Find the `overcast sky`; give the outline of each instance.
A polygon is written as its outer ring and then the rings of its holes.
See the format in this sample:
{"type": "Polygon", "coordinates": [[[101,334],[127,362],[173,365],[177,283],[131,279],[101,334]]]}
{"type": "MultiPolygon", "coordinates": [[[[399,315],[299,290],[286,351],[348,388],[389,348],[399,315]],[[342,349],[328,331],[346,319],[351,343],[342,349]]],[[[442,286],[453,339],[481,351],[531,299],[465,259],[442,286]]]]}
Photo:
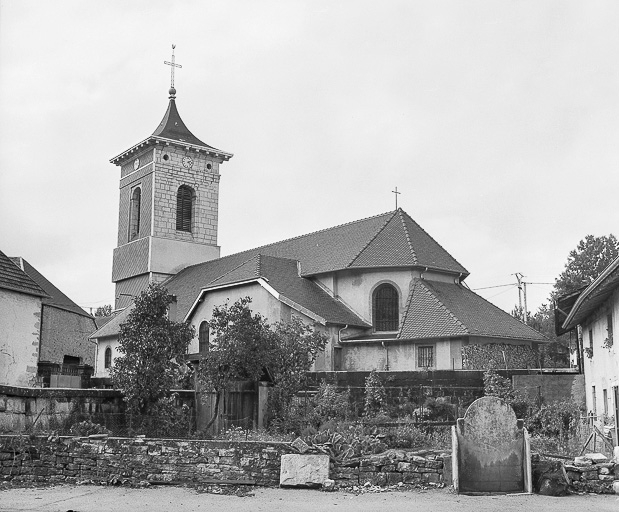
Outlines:
{"type": "MultiPolygon", "coordinates": [[[[619,234],[617,195],[619,184],[619,2],[613,1],[294,1],[128,1],[0,0],[0,250],[11,256],[22,256],[85,309],[115,302],[110,268],[117,235],[119,169],[108,160],[154,132],[168,105],[171,45],[176,43],[176,60],[184,67],[176,72],[177,107],[189,130],[208,144],[235,154],[221,166],[219,241],[223,255],[393,210],[396,185],[400,206],[472,273],[466,282],[474,289],[515,282],[515,271],[533,283],[554,282],[575,245],[587,235],[619,234]]],[[[516,287],[484,289],[478,292],[508,312],[519,300],[516,287]]],[[[529,309],[533,311],[548,297],[551,285],[529,285],[529,309]]]]}

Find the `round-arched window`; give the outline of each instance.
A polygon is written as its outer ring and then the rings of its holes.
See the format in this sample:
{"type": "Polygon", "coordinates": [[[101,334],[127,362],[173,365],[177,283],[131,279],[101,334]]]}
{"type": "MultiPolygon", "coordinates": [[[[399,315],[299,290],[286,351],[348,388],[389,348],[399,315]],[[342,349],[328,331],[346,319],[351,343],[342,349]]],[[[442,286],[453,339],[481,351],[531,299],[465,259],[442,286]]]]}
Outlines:
{"type": "Polygon", "coordinates": [[[199,353],[207,353],[209,350],[209,325],[207,321],[202,321],[199,327],[198,339],[199,337],[199,353]]]}
{"type": "Polygon", "coordinates": [[[105,351],[104,358],[104,368],[108,370],[111,366],[112,355],[112,351],[110,347],[107,347],[105,351]]]}
{"type": "Polygon", "coordinates": [[[372,314],[374,331],[397,331],[399,324],[399,300],[398,293],[394,286],[387,284],[382,284],[376,288],[373,295],[372,314]]]}

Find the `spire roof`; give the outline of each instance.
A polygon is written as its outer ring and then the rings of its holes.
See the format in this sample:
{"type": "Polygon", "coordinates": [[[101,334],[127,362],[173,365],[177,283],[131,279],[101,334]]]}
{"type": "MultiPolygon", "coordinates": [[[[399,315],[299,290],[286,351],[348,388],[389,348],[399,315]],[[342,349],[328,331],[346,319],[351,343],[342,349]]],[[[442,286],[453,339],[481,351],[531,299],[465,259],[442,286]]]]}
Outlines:
{"type": "Polygon", "coordinates": [[[227,161],[233,156],[232,154],[218,149],[205,143],[195,136],[187,127],[181,118],[175,103],[176,95],[176,89],[172,87],[169,91],[169,104],[162,120],[152,135],[125,151],[110,160],[112,164],[120,165],[138,151],[142,151],[144,147],[163,142],[174,144],[189,149],[206,152],[227,161]]]}
{"type": "Polygon", "coordinates": [[[204,147],[210,149],[217,149],[206,144],[191,133],[181,118],[175,103],[176,90],[171,87],[170,92],[168,108],[162,120],[152,135],[155,136],[204,147]]]}

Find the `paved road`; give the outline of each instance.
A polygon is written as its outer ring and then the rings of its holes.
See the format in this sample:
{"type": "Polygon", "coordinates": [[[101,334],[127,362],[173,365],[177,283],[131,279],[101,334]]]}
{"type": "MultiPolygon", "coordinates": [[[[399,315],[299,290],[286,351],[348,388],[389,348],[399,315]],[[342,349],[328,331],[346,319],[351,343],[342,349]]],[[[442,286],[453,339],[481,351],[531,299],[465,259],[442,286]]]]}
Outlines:
{"type": "Polygon", "coordinates": [[[482,512],[487,511],[520,512],[533,510],[547,512],[589,511],[602,512],[619,512],[619,496],[610,495],[573,496],[556,498],[534,495],[472,496],[456,495],[445,489],[441,490],[371,493],[358,495],[345,492],[327,493],[315,490],[292,490],[255,488],[253,496],[242,497],[197,493],[194,489],[179,487],[160,487],[141,489],[117,487],[83,486],[71,486],[67,485],[42,488],[13,488],[0,491],[0,511],[15,512],[29,511],[46,512],[124,512],[205,511],[290,512],[320,511],[359,512],[385,510],[422,510],[426,512],[449,512],[453,510],[460,512],[482,512]]]}

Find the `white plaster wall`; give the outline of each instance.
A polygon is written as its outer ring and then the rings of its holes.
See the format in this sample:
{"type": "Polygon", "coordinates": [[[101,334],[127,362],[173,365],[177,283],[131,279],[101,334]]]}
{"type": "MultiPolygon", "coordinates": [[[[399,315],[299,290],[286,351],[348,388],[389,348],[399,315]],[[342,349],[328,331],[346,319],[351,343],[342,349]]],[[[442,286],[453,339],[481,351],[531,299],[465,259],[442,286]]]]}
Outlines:
{"type": "Polygon", "coordinates": [[[36,376],[38,359],[41,312],[41,298],[32,296],[3,289],[0,292],[0,385],[27,386],[31,384],[31,379],[36,376]]]}
{"type": "Polygon", "coordinates": [[[224,305],[227,300],[231,306],[238,299],[249,296],[253,299],[249,306],[254,314],[258,313],[267,319],[269,323],[274,323],[280,321],[282,313],[281,303],[259,284],[252,283],[247,285],[221,289],[212,291],[206,294],[203,302],[198,305],[190,320],[196,331],[196,336],[189,346],[188,353],[197,353],[199,349],[198,333],[201,322],[211,320],[214,307],[224,305]]]}
{"type": "Polygon", "coordinates": [[[583,347],[589,347],[589,330],[592,329],[593,339],[593,357],[589,358],[585,353],[583,360],[583,366],[585,378],[587,411],[597,411],[598,417],[604,413],[604,404],[603,389],[607,390],[607,405],[608,414],[612,416],[615,405],[613,399],[613,387],[619,385],[619,290],[616,290],[611,298],[589,318],[589,323],[582,325],[582,331],[583,347]],[[603,348],[604,340],[608,337],[607,328],[607,314],[612,311],[614,337],[612,349],[603,348]],[[596,395],[596,403],[594,407],[592,389],[595,385],[596,395]]]}
{"type": "Polygon", "coordinates": [[[375,288],[380,284],[385,283],[389,283],[395,286],[398,291],[400,306],[400,320],[402,316],[408,296],[410,283],[413,276],[413,272],[409,270],[386,270],[382,271],[349,271],[338,273],[334,281],[334,285],[338,294],[344,302],[366,321],[372,322],[372,294],[375,288]]]}
{"type": "Polygon", "coordinates": [[[370,371],[374,369],[381,371],[386,371],[387,360],[390,371],[411,371],[422,370],[417,365],[417,352],[419,346],[434,346],[435,366],[431,369],[438,370],[452,369],[451,352],[452,343],[461,345],[461,341],[457,340],[452,342],[448,340],[429,340],[416,342],[386,342],[384,347],[379,343],[351,343],[343,345],[342,364],[342,371],[370,371]]]}
{"type": "Polygon", "coordinates": [[[94,377],[99,378],[111,378],[110,369],[104,367],[105,359],[105,352],[108,346],[112,349],[112,355],[111,366],[113,366],[115,358],[119,356],[118,348],[119,344],[117,338],[106,338],[98,340],[98,344],[96,356],[96,365],[94,377]]]}

